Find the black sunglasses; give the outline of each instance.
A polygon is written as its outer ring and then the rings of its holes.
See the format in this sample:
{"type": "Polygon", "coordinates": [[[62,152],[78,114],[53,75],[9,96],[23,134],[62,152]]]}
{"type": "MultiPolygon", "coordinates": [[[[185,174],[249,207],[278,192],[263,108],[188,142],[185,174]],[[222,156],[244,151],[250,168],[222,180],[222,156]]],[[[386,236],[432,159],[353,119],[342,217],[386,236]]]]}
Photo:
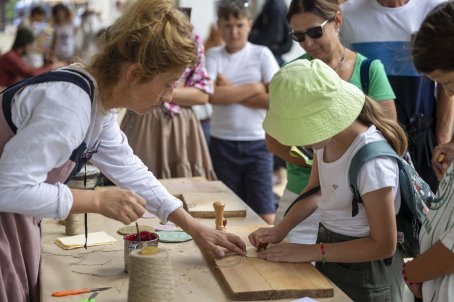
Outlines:
{"type": "Polygon", "coordinates": [[[306,35],[312,39],[317,39],[323,36],[323,27],[327,24],[330,19],[325,20],[322,24],[318,26],[312,27],[303,32],[304,31],[293,31],[289,33],[289,34],[294,41],[299,42],[303,42],[305,41],[305,37],[306,35]]]}
{"type": "Polygon", "coordinates": [[[238,7],[241,8],[245,8],[249,7],[249,0],[220,0],[219,3],[219,7],[229,7],[233,5],[238,7]]]}

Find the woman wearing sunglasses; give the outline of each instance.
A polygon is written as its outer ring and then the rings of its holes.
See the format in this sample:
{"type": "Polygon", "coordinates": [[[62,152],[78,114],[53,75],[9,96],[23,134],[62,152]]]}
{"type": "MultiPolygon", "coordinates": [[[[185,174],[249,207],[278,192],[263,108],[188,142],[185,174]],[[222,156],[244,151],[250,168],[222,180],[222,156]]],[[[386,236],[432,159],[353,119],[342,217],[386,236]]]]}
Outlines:
{"type": "MultiPolygon", "coordinates": [[[[396,120],[396,111],[394,103],[395,96],[388,80],[382,63],[378,59],[370,62],[368,88],[362,86],[360,72],[362,63],[368,59],[362,55],[344,47],[341,42],[338,33],[342,23],[342,14],[336,0],[294,0],[290,3],[287,19],[292,29],[290,34],[293,40],[297,41],[306,53],[297,59],[319,59],[331,67],[343,79],[360,88],[380,105],[390,119],[396,120]]],[[[290,147],[282,145],[271,137],[267,136],[267,143],[269,151],[287,161],[287,185],[279,204],[276,216],[275,224],[280,222],[286,209],[294,201],[307,185],[311,168],[303,158],[290,156],[290,147]]],[[[318,232],[319,215],[317,211],[294,228],[287,236],[288,242],[299,243],[314,243],[318,232]]]]}

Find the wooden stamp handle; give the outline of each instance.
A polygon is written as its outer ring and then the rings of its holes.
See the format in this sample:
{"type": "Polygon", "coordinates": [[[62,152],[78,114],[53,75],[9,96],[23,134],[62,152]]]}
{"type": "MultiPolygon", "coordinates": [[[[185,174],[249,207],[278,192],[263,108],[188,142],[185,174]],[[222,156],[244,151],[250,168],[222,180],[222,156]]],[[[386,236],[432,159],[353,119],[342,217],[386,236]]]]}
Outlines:
{"type": "Polygon", "coordinates": [[[216,229],[221,231],[225,231],[225,223],[224,212],[225,204],[221,201],[217,201],[213,203],[213,205],[215,212],[215,219],[216,229]]]}

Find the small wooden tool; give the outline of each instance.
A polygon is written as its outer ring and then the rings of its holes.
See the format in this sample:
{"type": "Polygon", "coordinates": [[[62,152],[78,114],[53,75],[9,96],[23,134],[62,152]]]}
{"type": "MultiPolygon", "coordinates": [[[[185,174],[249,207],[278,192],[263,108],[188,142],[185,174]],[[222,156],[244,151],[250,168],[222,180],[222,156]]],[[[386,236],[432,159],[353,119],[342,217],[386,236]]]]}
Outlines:
{"type": "Polygon", "coordinates": [[[217,201],[213,203],[213,205],[215,212],[215,218],[216,230],[223,231],[225,231],[225,227],[227,223],[227,221],[224,217],[224,212],[225,204],[221,201],[217,201]]]}

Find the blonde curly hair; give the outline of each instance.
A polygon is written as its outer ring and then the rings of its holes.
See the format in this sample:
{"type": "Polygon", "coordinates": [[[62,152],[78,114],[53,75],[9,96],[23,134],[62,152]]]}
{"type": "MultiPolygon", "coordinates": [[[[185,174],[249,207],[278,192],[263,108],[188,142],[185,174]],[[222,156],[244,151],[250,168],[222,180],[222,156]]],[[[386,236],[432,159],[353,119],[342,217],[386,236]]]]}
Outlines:
{"type": "Polygon", "coordinates": [[[161,73],[182,69],[197,64],[197,49],[192,37],[192,26],[188,18],[168,0],[137,0],[129,2],[123,14],[107,29],[101,38],[101,50],[93,59],[89,69],[95,73],[98,84],[100,90],[108,91],[110,87],[117,83],[121,75],[122,68],[127,64],[136,63],[138,67],[138,77],[141,82],[149,81],[161,73]]]}

